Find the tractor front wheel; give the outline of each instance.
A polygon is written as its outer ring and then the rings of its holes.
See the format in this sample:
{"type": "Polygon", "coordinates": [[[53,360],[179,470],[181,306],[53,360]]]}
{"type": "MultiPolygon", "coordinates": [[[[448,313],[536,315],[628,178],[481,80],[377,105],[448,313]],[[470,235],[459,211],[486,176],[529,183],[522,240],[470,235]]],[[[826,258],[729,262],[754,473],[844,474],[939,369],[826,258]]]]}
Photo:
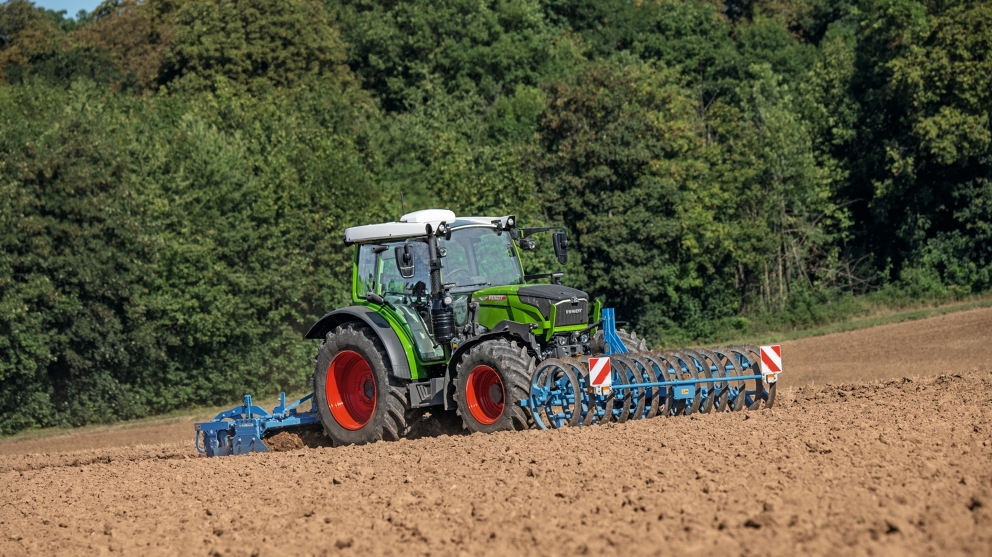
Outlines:
{"type": "Polygon", "coordinates": [[[415,417],[408,407],[405,387],[391,375],[390,363],[380,340],[362,323],[346,323],[329,332],[319,350],[314,365],[314,393],[318,415],[326,434],[330,437],[334,445],[361,444],[382,440],[396,440],[406,434],[415,417]]]}
{"type": "Polygon", "coordinates": [[[529,413],[520,405],[520,401],[528,399],[531,378],[535,369],[535,360],[522,345],[504,338],[482,342],[470,348],[456,365],[455,390],[454,398],[465,428],[473,432],[489,432],[527,429],[533,424],[529,413]]]}

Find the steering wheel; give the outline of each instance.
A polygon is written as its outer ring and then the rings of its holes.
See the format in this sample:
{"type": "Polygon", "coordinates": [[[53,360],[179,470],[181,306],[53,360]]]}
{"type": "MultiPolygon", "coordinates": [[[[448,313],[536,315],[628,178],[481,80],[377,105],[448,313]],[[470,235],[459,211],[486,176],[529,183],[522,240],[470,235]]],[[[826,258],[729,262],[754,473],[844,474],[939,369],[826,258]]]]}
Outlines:
{"type": "Polygon", "coordinates": [[[463,268],[459,269],[456,269],[443,278],[448,282],[457,282],[459,281],[458,277],[465,278],[470,278],[471,276],[469,270],[463,268]]]}

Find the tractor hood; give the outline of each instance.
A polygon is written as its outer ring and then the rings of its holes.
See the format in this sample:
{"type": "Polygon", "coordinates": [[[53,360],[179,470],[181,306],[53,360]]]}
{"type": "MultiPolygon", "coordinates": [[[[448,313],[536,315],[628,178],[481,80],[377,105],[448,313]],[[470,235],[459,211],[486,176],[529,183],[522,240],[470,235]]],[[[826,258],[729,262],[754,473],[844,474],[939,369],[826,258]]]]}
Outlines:
{"type": "Polygon", "coordinates": [[[555,306],[555,316],[554,323],[555,327],[582,324],[588,322],[588,294],[577,289],[559,285],[533,285],[519,288],[517,294],[521,303],[537,307],[546,320],[551,318],[551,307],[555,306]]]}
{"type": "Polygon", "coordinates": [[[564,286],[539,284],[541,285],[501,286],[485,288],[473,293],[472,299],[481,303],[483,312],[498,311],[502,308],[509,308],[526,306],[532,308],[524,313],[533,313],[533,318],[527,318],[518,312],[514,312],[506,317],[525,322],[542,321],[554,327],[588,324],[589,308],[588,294],[580,290],[564,286]]]}

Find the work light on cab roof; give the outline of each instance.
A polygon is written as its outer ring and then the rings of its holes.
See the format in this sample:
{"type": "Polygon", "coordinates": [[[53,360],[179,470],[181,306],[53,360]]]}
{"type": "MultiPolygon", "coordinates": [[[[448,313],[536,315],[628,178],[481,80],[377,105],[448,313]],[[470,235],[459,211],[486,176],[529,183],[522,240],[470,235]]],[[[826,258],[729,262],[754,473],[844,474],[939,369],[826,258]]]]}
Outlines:
{"type": "Polygon", "coordinates": [[[350,227],[344,231],[344,242],[354,248],[350,305],[329,312],[314,323],[305,336],[319,341],[312,378],[313,393],[287,406],[284,397],[271,413],[255,405],[247,395],[243,405],[218,415],[214,421],[196,424],[198,450],[212,456],[267,450],[263,438],[283,429],[319,425],[336,445],[399,439],[416,427],[424,410],[456,412],[467,430],[478,432],[585,425],[645,418],[770,407],[774,401],[777,374],[782,371],[780,347],[737,346],[653,351],[634,333],[617,328],[614,312],[581,290],[563,285],[563,271],[525,274],[519,254],[536,248],[538,235],[548,233],[559,264],[567,264],[569,243],[564,226],[519,227],[514,216],[459,216],[446,209],[429,209],[405,214],[398,221],[350,227]]]}

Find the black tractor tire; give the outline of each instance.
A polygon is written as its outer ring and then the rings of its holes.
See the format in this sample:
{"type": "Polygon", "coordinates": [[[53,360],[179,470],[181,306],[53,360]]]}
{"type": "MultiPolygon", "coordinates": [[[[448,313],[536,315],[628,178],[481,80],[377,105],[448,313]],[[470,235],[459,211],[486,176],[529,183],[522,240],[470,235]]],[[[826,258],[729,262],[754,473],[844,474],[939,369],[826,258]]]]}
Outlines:
{"type": "MultiPolygon", "coordinates": [[[[622,329],[618,329],[617,333],[623,343],[629,352],[646,352],[648,348],[646,341],[638,337],[634,331],[629,333],[622,329]]],[[[604,353],[605,349],[604,332],[600,328],[594,335],[590,341],[590,347],[594,355],[604,353]]]]}
{"type": "Polygon", "coordinates": [[[520,401],[528,400],[531,380],[536,368],[536,360],[522,344],[506,339],[494,339],[481,342],[467,350],[456,365],[456,374],[454,380],[454,396],[458,415],[462,417],[463,427],[472,432],[492,433],[498,431],[523,430],[534,426],[531,413],[520,405],[520,401]]]}
{"type": "Polygon", "coordinates": [[[328,332],[314,362],[313,386],[318,416],[325,432],[335,446],[397,440],[408,433],[411,425],[416,423],[421,411],[409,409],[406,384],[392,375],[390,362],[382,342],[368,326],[352,321],[339,326],[328,332]]]}

